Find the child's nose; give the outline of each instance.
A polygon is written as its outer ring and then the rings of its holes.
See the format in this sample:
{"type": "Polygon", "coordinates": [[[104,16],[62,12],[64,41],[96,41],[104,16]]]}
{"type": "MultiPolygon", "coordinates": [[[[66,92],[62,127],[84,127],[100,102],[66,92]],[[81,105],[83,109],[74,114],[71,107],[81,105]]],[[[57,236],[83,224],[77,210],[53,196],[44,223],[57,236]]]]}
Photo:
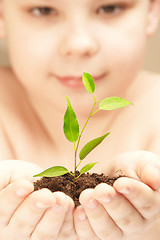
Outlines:
{"type": "Polygon", "coordinates": [[[96,36],[94,36],[86,30],[84,29],[78,29],[78,26],[77,29],[72,31],[68,31],[64,37],[63,35],[63,38],[61,42],[60,41],[59,50],[61,55],[66,56],[89,56],[95,55],[98,51],[99,45],[98,47],[98,42],[96,38],[96,36]]]}

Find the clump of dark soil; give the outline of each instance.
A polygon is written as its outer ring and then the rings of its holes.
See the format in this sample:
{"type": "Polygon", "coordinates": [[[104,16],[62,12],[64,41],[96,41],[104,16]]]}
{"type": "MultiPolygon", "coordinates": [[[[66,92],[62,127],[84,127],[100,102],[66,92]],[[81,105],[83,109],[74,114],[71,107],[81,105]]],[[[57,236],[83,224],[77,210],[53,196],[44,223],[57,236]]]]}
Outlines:
{"type": "MultiPolygon", "coordinates": [[[[58,191],[59,191],[63,192],[68,195],[74,200],[76,208],[79,204],[80,206],[79,200],[79,196],[82,191],[88,188],[95,188],[98,184],[102,183],[106,183],[112,186],[115,180],[119,178],[121,176],[110,178],[102,174],[93,173],[91,174],[87,172],[87,173],[82,174],[79,178],[75,179],[68,173],[62,176],[54,177],[43,177],[35,182],[34,183],[34,191],[39,190],[43,188],[47,188],[53,192],[58,191]]],[[[80,175],[79,171],[76,171],[76,176],[80,175]]]]}

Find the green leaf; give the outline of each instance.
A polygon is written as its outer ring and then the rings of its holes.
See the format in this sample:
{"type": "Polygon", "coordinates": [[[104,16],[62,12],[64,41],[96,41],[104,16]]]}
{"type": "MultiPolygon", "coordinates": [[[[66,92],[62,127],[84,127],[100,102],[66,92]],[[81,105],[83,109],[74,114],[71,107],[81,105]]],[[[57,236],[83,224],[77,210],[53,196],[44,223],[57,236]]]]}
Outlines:
{"type": "Polygon", "coordinates": [[[67,139],[71,142],[76,142],[78,138],[79,134],[79,126],[77,118],[75,113],[72,107],[68,98],[69,97],[65,97],[67,98],[67,102],[68,104],[66,112],[64,116],[64,123],[63,127],[64,133],[67,139]]]}
{"type": "Polygon", "coordinates": [[[59,166],[55,166],[50,168],[49,168],[42,172],[33,176],[34,177],[51,177],[60,176],[65,174],[69,172],[65,167],[59,166]]]}
{"type": "Polygon", "coordinates": [[[106,132],[106,134],[102,136],[97,138],[90,141],[84,146],[80,152],[79,156],[80,160],[83,160],[90,152],[104,140],[110,133],[109,131],[107,134],[106,132]]]}
{"type": "Polygon", "coordinates": [[[91,75],[87,73],[84,72],[83,75],[82,79],[84,86],[89,93],[94,93],[95,88],[95,84],[93,79],[91,75]]]}
{"type": "Polygon", "coordinates": [[[81,175],[82,174],[88,171],[92,168],[93,168],[94,165],[98,163],[96,162],[94,163],[90,163],[84,166],[80,171],[81,175]]]}
{"type": "Polygon", "coordinates": [[[120,108],[123,108],[129,105],[129,104],[133,104],[130,102],[129,102],[126,100],[122,98],[118,97],[110,97],[108,98],[107,98],[101,101],[99,105],[99,109],[106,110],[112,110],[120,108]]]}

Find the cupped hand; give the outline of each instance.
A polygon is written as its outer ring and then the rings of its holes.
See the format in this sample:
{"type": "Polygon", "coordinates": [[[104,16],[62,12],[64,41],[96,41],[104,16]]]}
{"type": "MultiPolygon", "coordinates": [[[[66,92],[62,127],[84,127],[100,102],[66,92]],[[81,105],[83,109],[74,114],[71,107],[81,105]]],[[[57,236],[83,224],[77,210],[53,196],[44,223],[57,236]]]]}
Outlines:
{"type": "Polygon", "coordinates": [[[159,188],[160,184],[159,165],[159,159],[156,155],[146,152],[125,153],[120,159],[116,158],[118,163],[114,169],[121,170],[121,174],[125,174],[127,177],[122,177],[115,181],[114,186],[112,187],[104,183],[99,184],[95,189],[87,189],[81,193],[80,198],[81,206],[76,209],[74,214],[75,228],[80,240],[87,240],[91,239],[96,240],[110,240],[133,239],[147,231],[159,221],[160,221],[160,193],[159,188]]]}
{"type": "Polygon", "coordinates": [[[33,187],[32,183],[27,180],[20,179],[13,182],[3,189],[0,193],[0,240],[23,240],[51,240],[49,239],[64,240],[66,239],[77,240],[73,225],[73,214],[72,214],[74,206],[73,201],[68,196],[61,192],[57,192],[53,193],[47,189],[43,189],[33,192],[33,187]]]}
{"type": "Polygon", "coordinates": [[[160,193],[152,189],[143,183],[133,179],[127,178],[119,178],[115,183],[114,188],[104,183],[100,184],[94,189],[87,189],[83,191],[80,197],[80,201],[82,205],[75,210],[75,226],[77,234],[79,237],[79,239],[108,240],[112,239],[116,240],[127,239],[132,239],[132,237],[140,234],[146,231],[154,225],[160,218],[160,193]]]}

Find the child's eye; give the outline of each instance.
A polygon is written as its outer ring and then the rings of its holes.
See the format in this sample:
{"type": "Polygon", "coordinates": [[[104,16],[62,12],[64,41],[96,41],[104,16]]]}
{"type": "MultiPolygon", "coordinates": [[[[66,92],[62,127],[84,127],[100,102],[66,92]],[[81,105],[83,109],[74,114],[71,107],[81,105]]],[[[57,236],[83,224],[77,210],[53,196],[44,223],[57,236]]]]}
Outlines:
{"type": "Polygon", "coordinates": [[[97,13],[102,14],[111,15],[120,13],[125,7],[125,6],[121,4],[122,5],[117,5],[112,4],[108,5],[102,6],[97,10],[97,13]]]}
{"type": "Polygon", "coordinates": [[[34,8],[31,10],[32,14],[38,17],[40,17],[54,15],[56,14],[56,10],[52,8],[48,7],[37,7],[35,8],[34,8]]]}

